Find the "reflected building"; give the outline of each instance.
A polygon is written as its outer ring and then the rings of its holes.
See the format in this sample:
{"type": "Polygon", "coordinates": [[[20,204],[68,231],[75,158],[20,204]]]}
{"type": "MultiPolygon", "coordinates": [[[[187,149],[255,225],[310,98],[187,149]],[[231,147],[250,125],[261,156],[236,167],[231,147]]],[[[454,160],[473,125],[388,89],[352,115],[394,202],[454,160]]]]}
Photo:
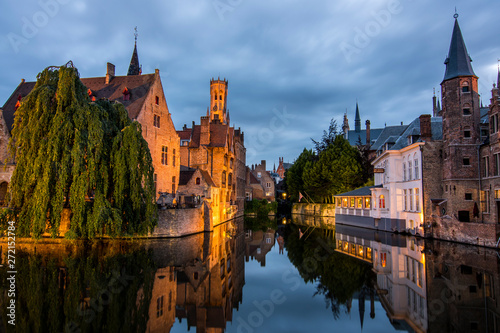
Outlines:
{"type": "MultiPolygon", "coordinates": [[[[375,287],[377,295],[393,326],[397,329],[418,332],[427,332],[427,309],[425,271],[425,256],[422,241],[418,242],[416,238],[410,238],[395,234],[364,229],[347,226],[337,225],[335,235],[337,243],[337,251],[364,261],[371,263],[376,276],[375,287]]],[[[361,291],[359,299],[366,297],[366,292],[361,291]]]]}
{"type": "Polygon", "coordinates": [[[194,326],[197,332],[224,332],[227,321],[232,321],[232,308],[238,308],[242,300],[242,290],[244,283],[244,235],[242,227],[231,222],[219,226],[215,228],[211,238],[210,251],[206,258],[198,258],[191,262],[176,268],[177,274],[177,287],[176,316],[180,321],[187,319],[188,330],[194,326]]]}
{"type": "Polygon", "coordinates": [[[266,264],[266,256],[269,251],[274,247],[275,243],[275,230],[269,229],[265,232],[260,230],[254,231],[250,230],[246,230],[245,235],[245,260],[247,263],[250,259],[254,259],[258,261],[263,268],[266,264]]]}
{"type": "MultiPolygon", "coordinates": [[[[32,331],[40,326],[41,318],[52,318],[44,321],[40,331],[62,331],[67,325],[82,331],[119,331],[125,327],[133,331],[156,332],[169,332],[174,325],[177,316],[179,321],[187,320],[188,328],[196,327],[196,332],[224,332],[227,322],[232,320],[233,308],[238,309],[242,301],[242,292],[245,282],[244,278],[245,236],[242,217],[215,227],[213,232],[173,239],[149,240],[131,242],[111,241],[95,242],[91,244],[80,241],[49,244],[19,244],[17,258],[19,270],[29,270],[30,275],[18,275],[19,288],[16,297],[19,306],[18,317],[21,331],[32,331]],[[50,313],[62,313],[57,319],[50,317],[50,313]],[[49,304],[35,310],[32,305],[49,304]]],[[[0,298],[0,305],[7,301],[6,294],[0,298]]],[[[5,323],[0,323],[0,332],[5,323]]]]}
{"type": "Polygon", "coordinates": [[[431,241],[426,241],[425,245],[427,254],[426,269],[427,291],[429,299],[429,332],[500,332],[500,308],[498,304],[500,297],[499,288],[500,284],[499,273],[500,268],[498,254],[496,250],[477,247],[466,246],[454,243],[431,241]]]}

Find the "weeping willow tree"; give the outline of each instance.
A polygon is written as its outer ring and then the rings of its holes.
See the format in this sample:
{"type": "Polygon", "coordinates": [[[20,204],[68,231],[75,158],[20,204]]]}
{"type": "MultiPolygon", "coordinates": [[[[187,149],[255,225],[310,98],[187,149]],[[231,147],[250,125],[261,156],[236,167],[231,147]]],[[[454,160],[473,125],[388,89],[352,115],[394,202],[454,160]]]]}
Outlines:
{"type": "Polygon", "coordinates": [[[156,223],[152,159],[146,142],[142,136],[140,123],[130,120],[124,105],[103,100],[93,102],[89,99],[86,88],[80,80],[77,69],[70,63],[60,67],[50,67],[38,74],[35,87],[16,111],[10,146],[10,150],[16,161],[16,167],[12,177],[8,195],[9,205],[16,217],[18,235],[38,237],[48,229],[53,236],[57,235],[61,221],[61,215],[64,208],[70,209],[70,230],[66,236],[91,238],[105,234],[113,236],[138,233],[143,234],[152,229],[156,223]]]}

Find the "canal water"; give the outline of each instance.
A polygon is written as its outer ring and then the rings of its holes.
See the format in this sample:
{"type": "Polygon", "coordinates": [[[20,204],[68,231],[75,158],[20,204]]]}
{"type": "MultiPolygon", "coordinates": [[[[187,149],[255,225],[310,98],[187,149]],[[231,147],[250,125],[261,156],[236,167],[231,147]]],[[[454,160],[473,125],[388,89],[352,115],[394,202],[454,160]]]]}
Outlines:
{"type": "Polygon", "coordinates": [[[217,226],[213,232],[176,239],[80,242],[57,241],[16,245],[16,327],[7,324],[7,274],[2,269],[0,303],[2,311],[0,331],[41,332],[318,332],[500,332],[500,258],[496,250],[445,242],[423,240],[418,238],[338,225],[328,218],[294,217],[293,219],[241,218],[217,226]]]}

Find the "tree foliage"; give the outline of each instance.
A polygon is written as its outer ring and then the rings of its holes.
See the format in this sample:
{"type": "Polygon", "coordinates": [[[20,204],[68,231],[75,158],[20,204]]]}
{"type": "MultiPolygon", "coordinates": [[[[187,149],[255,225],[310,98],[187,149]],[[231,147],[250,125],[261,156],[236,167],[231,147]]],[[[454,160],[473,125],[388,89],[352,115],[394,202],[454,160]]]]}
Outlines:
{"type": "Polygon", "coordinates": [[[328,131],[324,130],[322,138],[319,142],[312,139],[316,152],[305,149],[297,159],[294,164],[287,172],[285,179],[291,201],[298,201],[299,192],[315,202],[333,202],[333,196],[356,188],[367,182],[369,173],[366,172],[368,151],[362,157],[362,151],[356,147],[352,147],[348,141],[338,132],[336,120],[332,119],[329,126],[328,131]]]}
{"type": "Polygon", "coordinates": [[[295,161],[291,167],[286,171],[286,175],[285,179],[289,197],[290,201],[298,201],[299,196],[299,192],[304,193],[304,182],[303,178],[304,170],[311,168],[313,164],[317,157],[312,150],[308,150],[304,148],[303,152],[299,156],[295,161]]]}
{"type": "Polygon", "coordinates": [[[317,153],[319,154],[323,151],[327,149],[329,145],[333,143],[336,137],[339,135],[337,121],[332,118],[329,126],[328,131],[324,130],[322,138],[319,142],[311,138],[317,153]]]}
{"type": "Polygon", "coordinates": [[[54,237],[57,233],[60,225],[63,208],[69,208],[71,212],[70,235],[77,237],[93,237],[105,234],[115,236],[125,234],[144,233],[153,228],[156,222],[152,160],[147,143],[142,137],[140,123],[130,120],[124,105],[103,100],[93,102],[89,99],[86,88],[79,79],[78,70],[71,65],[48,68],[38,74],[36,85],[30,94],[24,98],[21,106],[17,109],[10,144],[11,153],[15,156],[16,164],[9,190],[10,206],[17,216],[19,235],[38,237],[48,228],[54,237]]]}
{"type": "Polygon", "coordinates": [[[303,173],[304,189],[315,202],[332,202],[333,195],[349,191],[363,184],[362,173],[362,168],[360,163],[358,150],[350,145],[349,142],[340,135],[337,135],[332,143],[323,151],[319,155],[318,161],[306,168],[303,173]]]}

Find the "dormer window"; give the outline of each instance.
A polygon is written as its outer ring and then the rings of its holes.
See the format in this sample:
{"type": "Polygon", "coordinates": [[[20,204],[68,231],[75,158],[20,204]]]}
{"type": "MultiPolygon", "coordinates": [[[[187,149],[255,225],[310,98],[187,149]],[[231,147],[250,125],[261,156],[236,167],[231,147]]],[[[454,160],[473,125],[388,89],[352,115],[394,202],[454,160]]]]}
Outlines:
{"type": "Polygon", "coordinates": [[[20,106],[21,104],[19,100],[18,100],[15,105],[15,110],[17,110],[20,106]]]}
{"type": "Polygon", "coordinates": [[[96,98],[94,92],[89,88],[87,92],[89,97],[91,100],[92,101],[96,101],[96,98]]]}
{"type": "Polygon", "coordinates": [[[127,87],[125,87],[122,93],[123,95],[123,100],[125,101],[129,101],[130,99],[130,93],[127,87]]]}

